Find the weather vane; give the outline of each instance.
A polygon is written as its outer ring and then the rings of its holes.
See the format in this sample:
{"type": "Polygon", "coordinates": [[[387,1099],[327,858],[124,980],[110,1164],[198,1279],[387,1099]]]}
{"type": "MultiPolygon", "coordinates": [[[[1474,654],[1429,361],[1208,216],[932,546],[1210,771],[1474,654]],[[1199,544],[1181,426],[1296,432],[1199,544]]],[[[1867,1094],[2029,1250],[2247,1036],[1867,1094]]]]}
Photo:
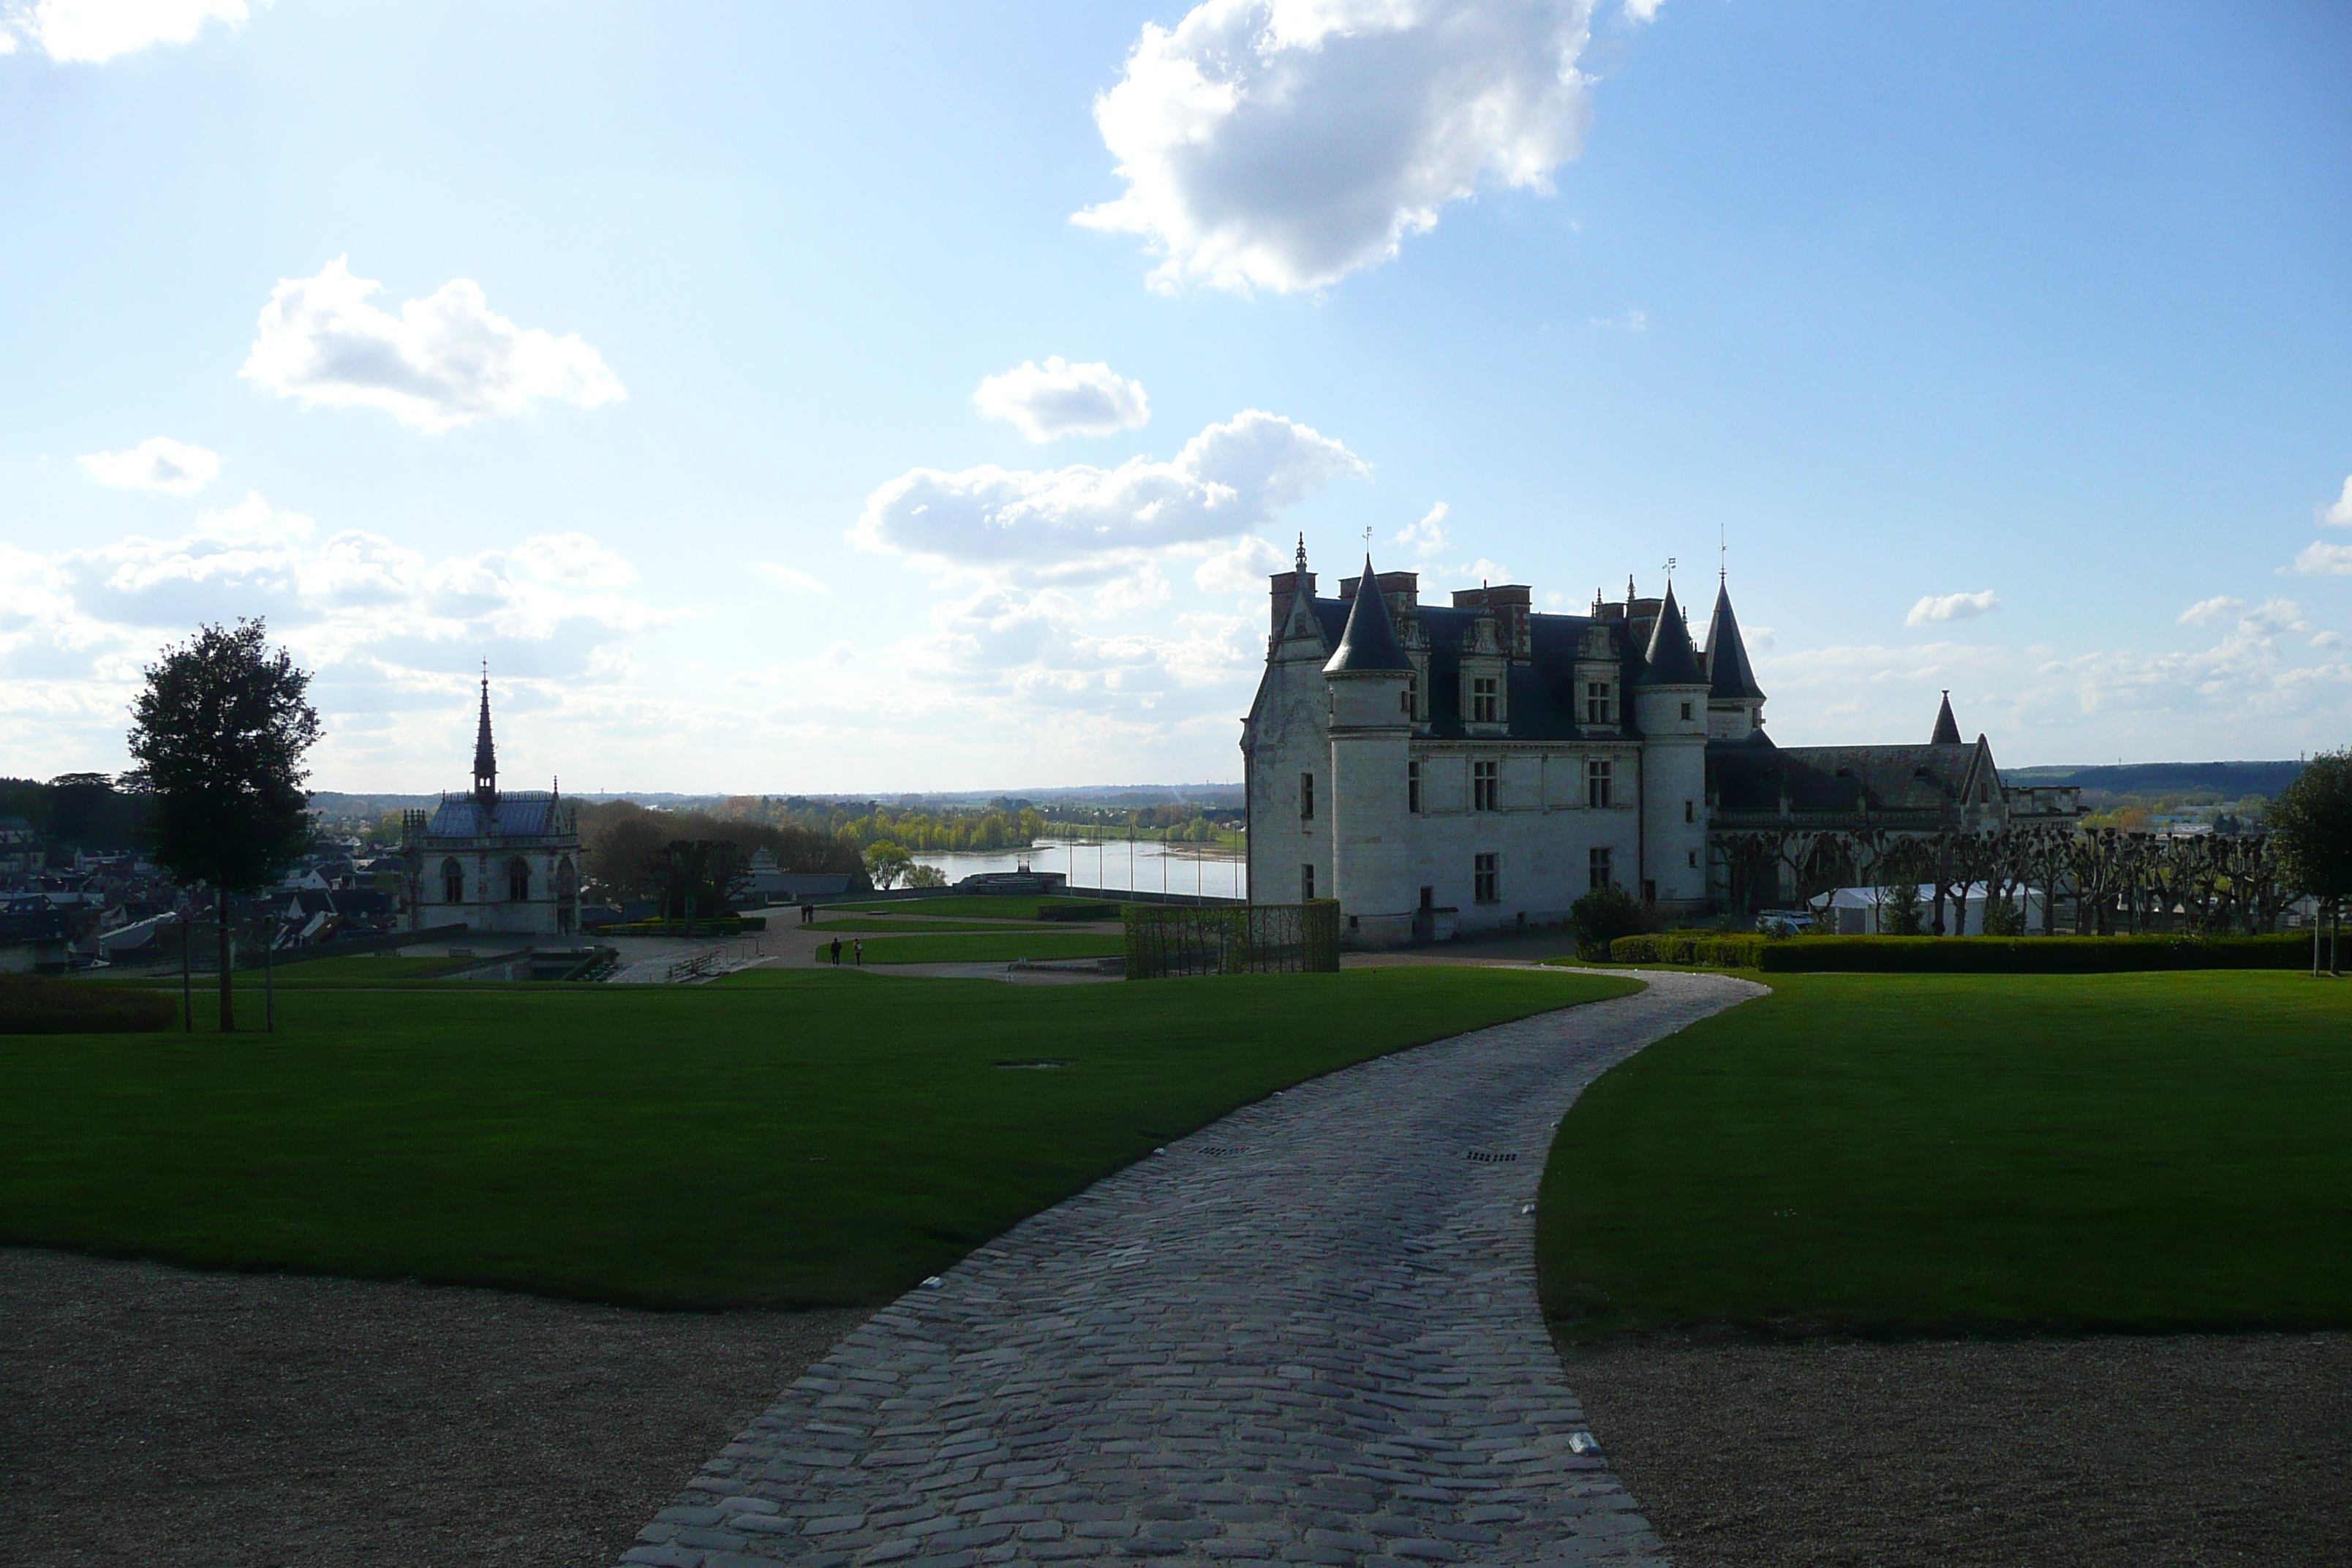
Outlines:
{"type": "Polygon", "coordinates": [[[1677,559],[1670,556],[1666,560],[1664,566],[1664,572],[1670,581],[1673,574],[1678,563],[1677,559]]]}

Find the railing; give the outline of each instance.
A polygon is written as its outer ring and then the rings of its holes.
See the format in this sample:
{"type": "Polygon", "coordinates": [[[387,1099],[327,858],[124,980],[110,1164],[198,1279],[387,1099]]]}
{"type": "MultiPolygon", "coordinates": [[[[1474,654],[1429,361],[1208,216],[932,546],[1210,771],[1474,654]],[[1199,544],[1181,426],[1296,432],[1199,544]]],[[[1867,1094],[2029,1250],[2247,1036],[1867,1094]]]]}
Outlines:
{"type": "Polygon", "coordinates": [[[1215,973],[1337,972],[1339,965],[1339,908],[1337,900],[1317,900],[1307,903],[1216,909],[1129,903],[1124,910],[1127,977],[1136,979],[1215,973]]]}

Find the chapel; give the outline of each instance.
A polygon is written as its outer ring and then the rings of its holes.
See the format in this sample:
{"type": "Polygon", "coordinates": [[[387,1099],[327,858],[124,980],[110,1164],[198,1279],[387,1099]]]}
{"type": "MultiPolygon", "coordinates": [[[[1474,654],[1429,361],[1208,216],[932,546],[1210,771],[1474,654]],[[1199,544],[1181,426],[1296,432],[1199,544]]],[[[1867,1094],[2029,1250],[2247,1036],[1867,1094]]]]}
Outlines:
{"type": "Polygon", "coordinates": [[[487,671],[482,681],[472,788],[461,795],[445,794],[436,809],[405,813],[411,930],[463,923],[470,933],[571,935],[577,930],[581,856],[575,808],[560,798],[560,785],[548,792],[506,792],[499,787],[487,671]]]}

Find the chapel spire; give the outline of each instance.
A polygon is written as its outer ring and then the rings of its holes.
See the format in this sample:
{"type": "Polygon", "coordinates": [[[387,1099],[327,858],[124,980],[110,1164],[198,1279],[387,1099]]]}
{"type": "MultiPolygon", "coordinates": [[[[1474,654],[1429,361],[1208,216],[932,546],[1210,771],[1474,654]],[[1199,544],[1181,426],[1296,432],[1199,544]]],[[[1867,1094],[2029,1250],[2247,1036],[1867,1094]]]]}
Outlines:
{"type": "Polygon", "coordinates": [[[497,795],[497,773],[486,660],[483,667],[478,734],[473,771],[473,795],[486,805],[494,801],[497,795]]]}

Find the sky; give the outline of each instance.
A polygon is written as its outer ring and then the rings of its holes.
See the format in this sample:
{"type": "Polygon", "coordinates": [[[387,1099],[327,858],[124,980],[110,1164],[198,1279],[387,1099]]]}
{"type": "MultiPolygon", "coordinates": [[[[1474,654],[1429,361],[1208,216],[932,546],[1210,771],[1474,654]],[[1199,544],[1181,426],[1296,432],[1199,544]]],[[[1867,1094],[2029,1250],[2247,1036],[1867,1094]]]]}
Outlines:
{"type": "Polygon", "coordinates": [[[1300,539],[1328,586],[1370,554],[1434,597],[1483,581],[1528,583],[1545,609],[1675,584],[1702,613],[1724,571],[1782,744],[1924,741],[1941,689],[2005,765],[2292,756],[2352,741],[2352,11],[2332,0],[2220,7],[2151,0],[1913,6],[1828,0],[1222,0],[1198,5],[615,5],[595,0],[0,0],[0,773],[115,771],[142,668],[200,624],[258,616],[316,676],[318,788],[398,793],[464,787],[485,660],[510,786],[784,794],[1230,781],[1267,632],[1267,583],[1300,539]]]}

